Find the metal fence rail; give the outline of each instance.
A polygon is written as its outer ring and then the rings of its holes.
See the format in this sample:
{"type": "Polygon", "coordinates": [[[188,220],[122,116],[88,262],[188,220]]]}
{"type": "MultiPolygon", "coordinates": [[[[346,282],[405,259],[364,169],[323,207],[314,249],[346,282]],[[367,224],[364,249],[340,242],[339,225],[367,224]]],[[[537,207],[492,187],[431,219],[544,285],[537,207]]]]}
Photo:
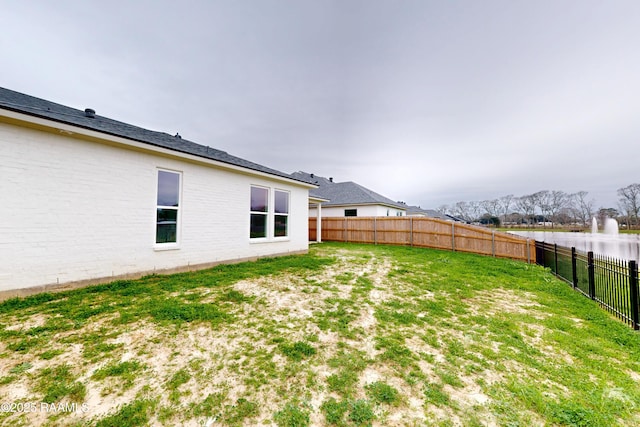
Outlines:
{"type": "Polygon", "coordinates": [[[640,329],[640,323],[638,291],[638,268],[635,260],[626,261],[590,252],[585,254],[577,251],[573,248],[568,248],[542,242],[536,241],[536,260],[538,264],[551,269],[554,274],[568,283],[577,291],[599,303],[602,307],[632,327],[636,330],[640,329]]]}

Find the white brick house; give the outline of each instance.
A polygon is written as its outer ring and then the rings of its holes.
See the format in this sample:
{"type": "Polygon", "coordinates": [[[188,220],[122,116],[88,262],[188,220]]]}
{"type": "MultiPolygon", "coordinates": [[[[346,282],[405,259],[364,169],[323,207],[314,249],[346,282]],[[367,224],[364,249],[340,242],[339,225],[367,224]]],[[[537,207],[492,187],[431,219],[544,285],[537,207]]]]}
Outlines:
{"type": "MultiPolygon", "coordinates": [[[[0,88],[0,193],[4,202],[0,224],[0,291],[28,288],[35,290],[100,282],[152,273],[201,268],[219,263],[269,256],[306,252],[308,248],[308,201],[310,185],[286,174],[168,134],[150,131],[95,115],[92,110],[81,111],[5,89],[0,88]]],[[[5,292],[5,296],[21,292],[5,292]]]]}
{"type": "MultiPolygon", "coordinates": [[[[310,191],[311,196],[324,201],[321,210],[321,217],[345,217],[349,216],[370,217],[407,216],[407,206],[399,202],[395,202],[382,195],[360,185],[354,182],[334,182],[333,178],[327,178],[301,171],[290,174],[295,178],[314,184],[318,187],[310,191]]],[[[318,217],[318,210],[317,205],[311,204],[310,209],[310,217],[318,217]]]]}

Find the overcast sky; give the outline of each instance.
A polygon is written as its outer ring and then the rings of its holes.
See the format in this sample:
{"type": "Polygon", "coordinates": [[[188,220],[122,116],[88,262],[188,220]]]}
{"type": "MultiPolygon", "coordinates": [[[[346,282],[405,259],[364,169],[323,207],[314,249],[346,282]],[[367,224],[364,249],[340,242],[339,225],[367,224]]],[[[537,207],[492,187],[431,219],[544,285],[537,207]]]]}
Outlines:
{"type": "Polygon", "coordinates": [[[520,196],[541,190],[588,191],[597,206],[616,207],[618,189],[640,180],[640,0],[463,1],[295,0],[121,1],[0,1],[1,55],[0,86],[80,109],[91,107],[100,115],[192,140],[285,172],[302,170],[341,181],[355,181],[394,200],[431,208],[460,201],[486,200],[509,194],[520,196]]]}

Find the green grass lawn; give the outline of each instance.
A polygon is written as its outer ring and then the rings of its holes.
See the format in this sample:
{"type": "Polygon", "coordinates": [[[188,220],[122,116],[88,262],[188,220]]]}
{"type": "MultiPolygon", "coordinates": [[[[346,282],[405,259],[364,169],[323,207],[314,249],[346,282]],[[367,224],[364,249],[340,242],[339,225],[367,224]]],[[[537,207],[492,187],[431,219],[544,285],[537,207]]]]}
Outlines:
{"type": "Polygon", "coordinates": [[[118,282],[78,290],[5,301],[0,308],[0,425],[141,426],[145,425],[410,426],[557,426],[640,426],[640,336],[538,266],[467,254],[401,247],[327,243],[312,246],[309,254],[218,267],[204,271],[118,282]]]}

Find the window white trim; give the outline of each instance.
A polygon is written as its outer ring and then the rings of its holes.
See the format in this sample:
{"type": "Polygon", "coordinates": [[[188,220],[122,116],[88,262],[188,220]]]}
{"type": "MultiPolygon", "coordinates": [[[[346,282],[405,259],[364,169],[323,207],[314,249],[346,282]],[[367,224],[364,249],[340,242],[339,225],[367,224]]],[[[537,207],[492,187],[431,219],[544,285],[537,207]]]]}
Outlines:
{"type": "Polygon", "coordinates": [[[273,224],[272,228],[273,236],[274,240],[282,241],[283,240],[289,240],[290,224],[289,220],[291,207],[291,193],[289,190],[279,189],[275,188],[273,192],[273,224]],[[286,212],[276,212],[276,194],[278,193],[285,194],[287,198],[286,203],[286,212]],[[276,217],[283,217],[286,219],[285,224],[285,235],[280,236],[276,236],[276,228],[277,224],[276,217]]]}
{"type": "MultiPolygon", "coordinates": [[[[154,250],[170,250],[179,249],[181,238],[181,229],[183,206],[182,184],[183,180],[183,175],[182,171],[173,170],[164,168],[156,168],[156,209],[154,231],[154,250]],[[177,185],[177,201],[176,205],[161,204],[159,198],[161,173],[165,173],[177,175],[178,180],[177,185]],[[160,209],[167,211],[175,211],[175,238],[170,241],[159,241],[159,228],[160,223],[158,218],[160,209]]],[[[172,221],[170,217],[167,221],[169,226],[172,221]]],[[[170,228],[168,233],[171,233],[170,228]]]]}
{"type": "Polygon", "coordinates": [[[271,193],[270,188],[265,186],[252,184],[250,187],[249,198],[249,237],[252,242],[261,242],[269,240],[270,220],[270,211],[273,204],[271,198],[271,193]],[[253,210],[253,193],[254,189],[266,191],[266,211],[262,210],[253,210]],[[254,229],[253,218],[257,216],[264,217],[264,235],[255,236],[251,235],[257,232],[254,229]]]}
{"type": "Polygon", "coordinates": [[[288,241],[290,240],[290,226],[291,204],[291,191],[279,188],[273,188],[257,184],[251,184],[249,200],[250,205],[249,210],[249,226],[248,234],[250,243],[262,243],[288,241]],[[258,189],[262,189],[267,191],[266,199],[267,203],[266,211],[256,211],[252,210],[252,193],[254,188],[258,189]],[[252,237],[254,231],[253,217],[262,214],[265,218],[264,223],[265,231],[264,236],[252,237]],[[287,195],[287,212],[276,212],[276,193],[282,193],[287,195]],[[276,236],[276,217],[286,216],[286,235],[282,236],[276,236]]]}

